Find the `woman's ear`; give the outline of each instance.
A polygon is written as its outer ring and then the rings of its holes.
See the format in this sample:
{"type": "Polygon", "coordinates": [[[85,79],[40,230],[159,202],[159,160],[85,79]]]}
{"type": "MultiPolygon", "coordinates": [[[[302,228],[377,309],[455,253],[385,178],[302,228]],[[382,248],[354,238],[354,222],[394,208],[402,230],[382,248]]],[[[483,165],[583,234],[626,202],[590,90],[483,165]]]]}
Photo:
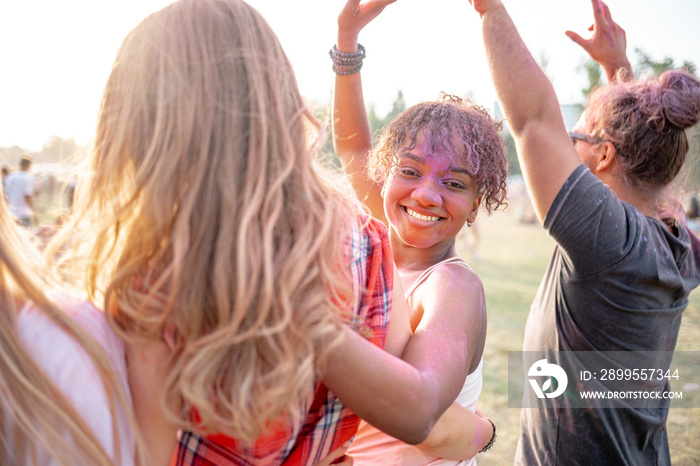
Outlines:
{"type": "Polygon", "coordinates": [[[613,165],[616,155],[616,150],[614,145],[611,141],[606,141],[600,145],[597,149],[596,153],[597,157],[596,168],[596,172],[600,173],[610,169],[613,165]]]}
{"type": "Polygon", "coordinates": [[[467,218],[467,222],[471,224],[472,223],[476,220],[479,208],[481,204],[483,196],[479,196],[473,203],[471,212],[469,214],[467,218]]]}

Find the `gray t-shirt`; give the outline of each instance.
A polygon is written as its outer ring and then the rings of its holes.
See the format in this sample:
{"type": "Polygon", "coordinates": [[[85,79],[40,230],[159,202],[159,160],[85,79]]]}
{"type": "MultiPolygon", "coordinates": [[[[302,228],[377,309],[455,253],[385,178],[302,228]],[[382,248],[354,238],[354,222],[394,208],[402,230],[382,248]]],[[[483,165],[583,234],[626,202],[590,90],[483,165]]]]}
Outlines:
{"type": "MultiPolygon", "coordinates": [[[[634,207],[622,201],[582,164],[570,176],[556,197],[545,219],[544,226],[557,244],[527,319],[523,351],[642,352],[674,351],[683,311],[687,306],[689,293],[700,283],[700,243],[684,224],[678,223],[671,234],[660,221],[645,216],[634,207]]],[[[521,435],[516,454],[516,464],[535,465],[660,465],[671,464],[665,425],[670,400],[653,400],[644,407],[600,408],[591,405],[572,408],[565,396],[554,408],[523,408],[521,416],[521,435]]]]}

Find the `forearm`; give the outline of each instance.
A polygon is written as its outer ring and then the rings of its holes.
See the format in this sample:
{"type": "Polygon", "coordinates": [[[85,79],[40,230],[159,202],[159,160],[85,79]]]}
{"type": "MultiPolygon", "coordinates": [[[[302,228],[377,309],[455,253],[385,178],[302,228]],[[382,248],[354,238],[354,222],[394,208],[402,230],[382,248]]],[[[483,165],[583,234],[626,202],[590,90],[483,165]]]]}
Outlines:
{"type": "MultiPolygon", "coordinates": [[[[346,75],[336,74],[333,102],[333,113],[332,124],[334,148],[343,166],[345,172],[357,196],[370,210],[373,216],[385,222],[383,204],[381,197],[381,187],[368,178],[366,172],[366,159],[372,148],[372,133],[365,107],[362,87],[361,72],[346,75]]],[[[339,51],[351,53],[358,50],[357,35],[349,32],[339,32],[338,36],[337,47],[339,51]]]]}
{"type": "Polygon", "coordinates": [[[493,82],[500,100],[510,128],[516,136],[528,124],[548,119],[561,119],[558,102],[550,82],[525,45],[505,8],[501,2],[493,2],[493,6],[482,14],[482,33],[493,82]]]}
{"type": "MultiPolygon", "coordinates": [[[[335,74],[335,89],[333,103],[333,123],[334,146],[344,166],[351,166],[353,162],[357,165],[363,164],[364,155],[372,149],[372,134],[365,106],[360,72],[345,75],[335,74]],[[351,155],[360,154],[360,160],[353,160],[351,155]]],[[[356,33],[339,31],[336,46],[340,52],[352,53],[358,51],[358,38],[356,33]]]]}
{"type": "Polygon", "coordinates": [[[556,95],[551,84],[524,44],[506,10],[500,1],[489,2],[495,6],[482,13],[483,36],[493,81],[510,128],[516,140],[518,157],[538,220],[543,221],[557,194],[568,177],[581,162],[568,136],[556,95]]]}
{"type": "Polygon", "coordinates": [[[623,57],[621,57],[619,61],[609,63],[601,64],[601,65],[605,71],[608,82],[611,83],[616,82],[617,75],[618,71],[624,69],[631,78],[633,76],[632,67],[626,55],[623,57]]]}
{"type": "MultiPolygon", "coordinates": [[[[333,141],[336,151],[344,166],[352,166],[353,161],[357,164],[358,160],[352,160],[352,155],[359,153],[362,159],[366,153],[372,149],[372,133],[365,108],[364,96],[362,92],[362,78],[360,72],[346,75],[335,74],[335,91],[333,97],[333,141]]],[[[343,33],[338,31],[338,41],[336,46],[340,52],[354,53],[358,50],[357,35],[349,32],[343,33]]]]}
{"type": "MultiPolygon", "coordinates": [[[[333,111],[332,126],[334,149],[342,164],[343,168],[358,196],[362,200],[365,196],[363,183],[366,179],[365,170],[365,164],[366,156],[372,148],[371,139],[371,131],[365,108],[362,87],[361,74],[357,72],[349,75],[336,74],[333,102],[333,111]]],[[[351,50],[352,47],[338,47],[339,50],[351,50]]]]}
{"type": "Polygon", "coordinates": [[[321,381],[342,400],[344,404],[356,414],[380,430],[407,443],[415,444],[424,440],[444,410],[448,405],[440,407],[438,401],[441,387],[433,380],[423,375],[418,369],[378,348],[350,330],[346,330],[344,341],[330,356],[326,370],[321,381]]]}
{"type": "Polygon", "coordinates": [[[416,446],[428,454],[451,460],[465,460],[473,457],[487,445],[493,435],[493,429],[490,422],[457,403],[453,403],[440,418],[425,441],[416,446]]]}

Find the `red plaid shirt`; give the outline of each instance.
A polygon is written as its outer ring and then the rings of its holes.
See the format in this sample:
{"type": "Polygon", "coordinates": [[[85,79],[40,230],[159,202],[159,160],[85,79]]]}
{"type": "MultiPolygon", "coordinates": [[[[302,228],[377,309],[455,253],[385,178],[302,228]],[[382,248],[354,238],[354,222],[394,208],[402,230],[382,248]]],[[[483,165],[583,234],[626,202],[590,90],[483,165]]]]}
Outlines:
{"type": "MultiPolygon", "coordinates": [[[[232,438],[217,434],[206,437],[190,432],[179,432],[177,449],[173,454],[171,466],[189,465],[202,466],[214,465],[218,466],[299,465],[314,464],[354,436],[359,426],[359,418],[343,405],[341,401],[321,383],[317,383],[314,394],[307,402],[309,407],[303,425],[295,427],[281,421],[270,434],[260,439],[250,448],[244,449],[232,438]]],[[[393,288],[393,262],[386,227],[372,218],[365,228],[354,230],[347,246],[353,290],[360,299],[354,311],[354,320],[370,330],[367,339],[379,347],[384,348],[393,288]]]]}

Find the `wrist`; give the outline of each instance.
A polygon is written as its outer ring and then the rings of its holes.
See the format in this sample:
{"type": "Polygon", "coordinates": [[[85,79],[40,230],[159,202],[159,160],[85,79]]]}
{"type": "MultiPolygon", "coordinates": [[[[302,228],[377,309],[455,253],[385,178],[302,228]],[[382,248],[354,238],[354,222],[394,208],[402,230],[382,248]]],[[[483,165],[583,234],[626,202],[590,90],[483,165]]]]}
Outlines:
{"type": "Polygon", "coordinates": [[[604,69],[609,82],[613,82],[616,81],[616,77],[619,70],[626,70],[632,76],[632,69],[631,64],[627,58],[616,62],[612,62],[603,66],[604,69]]]}
{"type": "Polygon", "coordinates": [[[497,436],[496,435],[496,428],[494,423],[489,418],[485,418],[485,422],[486,420],[488,424],[488,427],[486,427],[486,432],[489,432],[489,428],[491,428],[491,434],[489,442],[478,452],[482,453],[488,450],[492,447],[495,442],[497,436]]]}
{"type": "Polygon", "coordinates": [[[363,61],[367,53],[361,44],[356,44],[355,51],[341,51],[336,44],[329,52],[333,65],[332,70],[338,75],[346,76],[358,73],[361,69],[363,65],[363,61]]]}
{"type": "Polygon", "coordinates": [[[500,0],[494,0],[490,2],[485,2],[477,11],[477,12],[483,20],[485,15],[494,12],[498,10],[505,10],[505,6],[503,4],[500,0]]]}
{"type": "Polygon", "coordinates": [[[358,51],[358,35],[353,33],[340,33],[339,31],[337,38],[336,46],[338,51],[350,53],[358,51]]]}

